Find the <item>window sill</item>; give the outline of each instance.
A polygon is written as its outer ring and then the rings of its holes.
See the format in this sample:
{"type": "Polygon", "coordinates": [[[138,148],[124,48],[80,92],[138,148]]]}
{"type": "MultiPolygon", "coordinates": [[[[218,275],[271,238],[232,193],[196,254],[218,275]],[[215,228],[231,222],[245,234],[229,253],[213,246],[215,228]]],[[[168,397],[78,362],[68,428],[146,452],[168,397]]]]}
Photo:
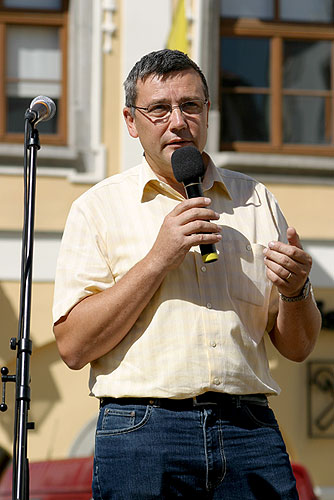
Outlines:
{"type": "Polygon", "coordinates": [[[329,157],[290,155],[226,152],[208,151],[213,160],[218,167],[239,171],[265,182],[309,184],[330,184],[334,185],[334,157],[329,157]]]}
{"type": "MultiPolygon", "coordinates": [[[[106,156],[105,147],[101,144],[98,148],[92,149],[83,156],[78,150],[72,147],[45,145],[42,144],[37,156],[37,174],[52,177],[64,177],[68,178],[70,182],[87,183],[89,184],[98,182],[105,177],[106,169],[106,156]]],[[[23,145],[15,144],[0,144],[0,175],[22,175],[22,170],[24,158],[23,145]]]]}

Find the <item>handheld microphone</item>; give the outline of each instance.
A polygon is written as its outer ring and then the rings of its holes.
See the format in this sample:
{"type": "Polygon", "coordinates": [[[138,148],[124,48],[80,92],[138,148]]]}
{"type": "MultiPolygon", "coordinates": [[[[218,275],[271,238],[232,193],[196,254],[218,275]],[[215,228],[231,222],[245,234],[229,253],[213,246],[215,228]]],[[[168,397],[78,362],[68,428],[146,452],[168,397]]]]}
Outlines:
{"type": "MultiPolygon", "coordinates": [[[[176,180],[184,185],[184,186],[188,199],[203,196],[201,180],[205,172],[205,168],[201,154],[198,149],[192,146],[184,146],[174,151],[171,158],[173,172],[176,180]]],[[[203,263],[208,263],[216,261],[219,258],[214,244],[201,244],[200,247],[203,263]]]]}
{"type": "Polygon", "coordinates": [[[37,96],[31,101],[30,106],[27,110],[25,114],[25,118],[29,120],[29,122],[35,125],[42,121],[47,121],[53,118],[56,112],[56,106],[54,102],[51,98],[44,96],[37,96]]]}

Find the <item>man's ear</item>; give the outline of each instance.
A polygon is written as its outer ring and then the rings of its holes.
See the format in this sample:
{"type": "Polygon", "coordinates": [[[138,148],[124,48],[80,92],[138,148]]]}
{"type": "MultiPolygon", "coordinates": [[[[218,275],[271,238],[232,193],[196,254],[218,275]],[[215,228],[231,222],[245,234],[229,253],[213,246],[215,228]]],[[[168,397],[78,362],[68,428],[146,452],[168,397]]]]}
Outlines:
{"type": "Polygon", "coordinates": [[[129,133],[131,137],[136,138],[138,137],[138,134],[135,122],[135,118],[132,114],[131,112],[131,108],[127,107],[126,106],[123,110],[123,114],[127,127],[129,133]]]}

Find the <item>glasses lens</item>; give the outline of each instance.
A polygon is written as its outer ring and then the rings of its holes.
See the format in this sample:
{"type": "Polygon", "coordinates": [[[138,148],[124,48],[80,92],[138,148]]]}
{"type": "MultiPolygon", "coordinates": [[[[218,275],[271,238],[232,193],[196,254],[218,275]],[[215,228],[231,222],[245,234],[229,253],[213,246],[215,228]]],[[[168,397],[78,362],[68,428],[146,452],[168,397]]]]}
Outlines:
{"type": "Polygon", "coordinates": [[[183,113],[186,114],[190,115],[199,114],[203,111],[204,103],[203,101],[195,100],[193,101],[189,101],[182,103],[180,107],[181,107],[183,113]]]}
{"type": "Polygon", "coordinates": [[[204,105],[207,103],[200,100],[194,100],[192,101],[187,101],[183,103],[178,106],[171,106],[170,104],[164,103],[157,103],[149,105],[147,109],[147,113],[150,117],[155,118],[164,118],[170,115],[171,111],[176,107],[179,107],[184,115],[194,115],[199,114],[203,111],[204,105]]]}
{"type": "Polygon", "coordinates": [[[164,117],[169,114],[171,110],[171,106],[169,104],[157,103],[159,104],[154,104],[150,105],[147,109],[147,112],[150,116],[158,118],[164,117]]]}

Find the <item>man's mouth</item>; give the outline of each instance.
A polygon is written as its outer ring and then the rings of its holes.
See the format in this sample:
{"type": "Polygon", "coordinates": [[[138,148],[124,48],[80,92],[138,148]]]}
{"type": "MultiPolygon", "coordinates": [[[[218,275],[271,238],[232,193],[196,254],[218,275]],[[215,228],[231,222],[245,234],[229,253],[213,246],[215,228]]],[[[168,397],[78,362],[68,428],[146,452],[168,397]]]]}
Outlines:
{"type": "Polygon", "coordinates": [[[189,140],[179,139],[181,140],[173,140],[169,142],[165,145],[165,147],[169,146],[176,147],[181,147],[183,146],[192,144],[192,142],[189,138],[189,140]]]}

